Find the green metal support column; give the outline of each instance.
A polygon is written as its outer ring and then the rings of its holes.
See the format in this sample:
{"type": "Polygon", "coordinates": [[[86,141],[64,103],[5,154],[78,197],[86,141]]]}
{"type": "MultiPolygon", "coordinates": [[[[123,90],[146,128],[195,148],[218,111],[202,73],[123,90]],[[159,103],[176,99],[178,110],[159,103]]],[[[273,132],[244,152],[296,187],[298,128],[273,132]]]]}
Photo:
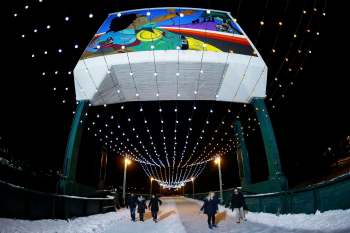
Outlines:
{"type": "Polygon", "coordinates": [[[83,128],[83,123],[82,119],[87,111],[89,105],[89,101],[79,101],[71,127],[67,143],[65,155],[63,171],[63,179],[62,177],[59,184],[60,192],[64,194],[70,194],[74,193],[75,186],[77,186],[76,179],[76,171],[78,158],[79,150],[83,128]]]}
{"type": "Polygon", "coordinates": [[[269,181],[270,187],[269,191],[276,191],[283,190],[287,189],[287,181],[285,177],[282,172],[279,154],[274,132],[272,125],[267,108],[263,98],[254,98],[251,103],[254,107],[259,124],[264,145],[266,155],[267,159],[269,174],[269,179],[267,185],[269,181]]]}
{"type": "Polygon", "coordinates": [[[245,143],[244,134],[241,124],[241,122],[237,120],[234,124],[234,130],[237,141],[238,139],[237,158],[238,164],[241,182],[241,186],[245,188],[251,184],[251,175],[249,157],[248,151],[245,143]]]}

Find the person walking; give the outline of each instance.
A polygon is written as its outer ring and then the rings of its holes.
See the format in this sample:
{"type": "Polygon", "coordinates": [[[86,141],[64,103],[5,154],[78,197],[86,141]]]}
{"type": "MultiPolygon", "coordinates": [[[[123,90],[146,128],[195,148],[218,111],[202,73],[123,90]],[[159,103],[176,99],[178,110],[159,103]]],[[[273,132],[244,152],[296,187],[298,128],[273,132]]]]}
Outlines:
{"type": "Polygon", "coordinates": [[[157,216],[159,209],[159,207],[162,203],[162,201],[157,197],[153,194],[151,197],[148,207],[150,208],[152,215],[153,220],[156,224],[158,221],[157,216]]]}
{"type": "Polygon", "coordinates": [[[147,208],[146,202],[144,197],[142,195],[140,196],[139,196],[137,200],[138,200],[138,209],[139,217],[140,221],[144,222],[144,215],[145,211],[147,208]]]}
{"type": "Polygon", "coordinates": [[[136,197],[132,192],[128,198],[127,203],[127,208],[131,209],[130,210],[131,220],[135,222],[136,221],[135,216],[136,209],[137,203],[137,199],[136,197]]]}
{"type": "Polygon", "coordinates": [[[231,198],[231,208],[234,213],[235,211],[236,219],[236,223],[241,223],[242,221],[246,221],[244,209],[247,209],[246,206],[243,194],[236,188],[235,187],[233,194],[231,198]]]}
{"type": "Polygon", "coordinates": [[[213,192],[209,192],[208,196],[205,199],[203,205],[200,210],[204,212],[204,214],[207,214],[208,218],[207,223],[208,221],[208,226],[211,230],[213,227],[217,227],[217,225],[215,223],[215,214],[216,214],[218,210],[218,206],[219,202],[218,198],[215,198],[215,193],[213,192]]]}

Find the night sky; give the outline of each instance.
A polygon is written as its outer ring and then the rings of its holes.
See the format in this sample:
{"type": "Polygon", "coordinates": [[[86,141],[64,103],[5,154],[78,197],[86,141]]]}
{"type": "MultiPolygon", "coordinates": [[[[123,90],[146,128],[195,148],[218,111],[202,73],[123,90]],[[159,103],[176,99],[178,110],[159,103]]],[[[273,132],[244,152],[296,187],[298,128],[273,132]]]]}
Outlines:
{"type": "MultiPolygon", "coordinates": [[[[337,144],[350,133],[349,88],[347,84],[346,59],[342,58],[346,53],[341,41],[341,31],[335,31],[335,25],[341,21],[332,6],[326,4],[327,0],[301,1],[258,1],[248,0],[234,1],[230,4],[220,1],[44,1],[12,1],[4,13],[5,17],[2,39],[2,73],[0,89],[1,107],[0,136],[9,149],[14,159],[22,160],[36,168],[62,169],[66,142],[76,105],[73,78],[68,72],[73,70],[85,47],[109,13],[130,9],[166,6],[200,7],[230,11],[261,54],[269,68],[266,100],[278,142],[283,169],[291,185],[325,173],[325,162],[322,156],[329,146],[337,144]],[[299,29],[294,39],[295,29],[299,22],[299,29]]],[[[193,133],[189,145],[191,149],[199,137],[209,109],[214,111],[200,150],[207,144],[212,132],[218,128],[216,140],[219,148],[229,144],[234,135],[224,135],[238,112],[248,135],[246,139],[251,158],[251,166],[253,181],[259,181],[267,177],[267,167],[263,154],[263,146],[251,107],[240,104],[213,102],[196,102],[197,110],[192,118],[193,133]],[[230,111],[224,126],[220,126],[222,117],[226,114],[229,107],[230,111]]],[[[132,134],[132,130],[127,121],[130,117],[141,138],[146,142],[147,134],[143,129],[143,118],[139,111],[139,103],[125,103],[123,110],[119,104],[89,108],[87,122],[91,123],[97,114],[102,115],[98,123],[102,127],[114,113],[127,134],[132,134]]],[[[99,157],[102,145],[85,127],[81,146],[78,168],[78,181],[85,184],[96,185],[97,181],[99,157]]],[[[171,138],[175,120],[174,107],[176,103],[179,109],[178,144],[178,153],[183,148],[188,127],[188,113],[193,105],[192,101],[176,102],[162,102],[163,118],[172,125],[167,127],[164,133],[171,138]]],[[[231,150],[223,155],[223,177],[224,189],[239,185],[235,150],[231,143],[231,150]]],[[[157,148],[162,149],[158,102],[142,103],[157,148]]],[[[122,158],[118,152],[109,150],[107,184],[121,186],[123,169],[122,158]]],[[[219,189],[217,179],[217,169],[213,162],[209,162],[196,182],[197,191],[206,191],[219,189]]],[[[139,164],[133,163],[128,169],[128,185],[141,191],[148,190],[149,181],[139,164]]],[[[146,147],[152,148],[146,143],[146,147]]]]}

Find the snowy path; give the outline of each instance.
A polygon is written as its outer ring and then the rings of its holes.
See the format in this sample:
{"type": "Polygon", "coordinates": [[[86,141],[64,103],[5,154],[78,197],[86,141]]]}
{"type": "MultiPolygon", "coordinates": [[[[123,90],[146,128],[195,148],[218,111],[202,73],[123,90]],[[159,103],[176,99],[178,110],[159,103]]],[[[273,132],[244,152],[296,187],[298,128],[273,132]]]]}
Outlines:
{"type": "MultiPolygon", "coordinates": [[[[179,217],[179,214],[176,207],[177,199],[171,198],[162,198],[163,204],[160,208],[158,215],[159,223],[154,223],[151,216],[151,212],[147,211],[144,217],[145,222],[140,222],[138,218],[138,213],[137,215],[136,222],[132,222],[129,215],[127,215],[127,219],[123,221],[118,221],[105,232],[103,233],[165,233],[187,233],[184,228],[179,217]]],[[[125,211],[129,214],[128,210],[125,211]]]]}
{"type": "MultiPolygon", "coordinates": [[[[150,219],[149,212],[144,223],[138,222],[134,223],[130,221],[119,224],[117,223],[104,233],[126,233],[130,232],[157,233],[204,233],[208,232],[233,233],[311,233],[350,233],[350,228],[344,229],[337,227],[334,228],[338,230],[329,231],[330,229],[319,230],[320,228],[307,227],[300,225],[292,225],[295,223],[289,223],[286,228],[279,226],[274,226],[275,223],[268,222],[269,225],[261,223],[261,218],[256,217],[262,214],[248,214],[248,221],[241,224],[236,224],[231,211],[221,207],[220,210],[216,217],[216,221],[218,224],[218,228],[210,230],[207,225],[207,217],[199,211],[201,202],[179,197],[177,198],[171,198],[163,199],[164,204],[161,206],[160,221],[156,224],[150,219]]],[[[350,211],[348,211],[347,214],[350,220],[350,211]]],[[[271,219],[271,217],[268,213],[269,217],[264,219],[271,219]]],[[[275,225],[281,225],[277,221],[275,225]]],[[[339,220],[344,222],[344,219],[339,220]]],[[[303,218],[308,215],[304,215],[303,218]]]]}
{"type": "Polygon", "coordinates": [[[153,222],[148,211],[145,216],[145,222],[131,222],[130,217],[129,210],[125,209],[119,210],[117,213],[113,212],[72,219],[68,221],[62,220],[53,220],[47,219],[34,221],[0,218],[0,233],[28,233],[32,232],[39,233],[205,233],[209,232],[228,233],[335,233],[350,233],[350,210],[336,210],[313,214],[309,215],[305,214],[276,215],[265,213],[250,213],[247,215],[248,221],[241,224],[236,224],[231,211],[220,206],[219,212],[216,217],[218,228],[211,230],[207,228],[206,215],[201,214],[199,210],[202,203],[198,201],[181,197],[174,197],[172,198],[162,198],[163,204],[160,208],[158,224],[153,222]]]}

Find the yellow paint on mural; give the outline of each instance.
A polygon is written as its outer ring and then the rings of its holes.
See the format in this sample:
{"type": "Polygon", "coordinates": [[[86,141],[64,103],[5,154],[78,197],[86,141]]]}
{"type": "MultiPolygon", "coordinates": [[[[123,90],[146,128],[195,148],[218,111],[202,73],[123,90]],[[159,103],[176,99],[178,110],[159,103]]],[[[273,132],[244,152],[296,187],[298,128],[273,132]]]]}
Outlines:
{"type": "Polygon", "coordinates": [[[206,44],[205,43],[201,41],[190,37],[186,37],[187,41],[188,41],[189,49],[192,50],[201,50],[217,52],[221,52],[223,51],[214,46],[209,44],[206,44]],[[205,45],[205,47],[203,47],[203,45],[204,43],[205,45]]]}
{"type": "Polygon", "coordinates": [[[163,37],[162,31],[161,31],[157,29],[153,29],[153,32],[148,31],[146,30],[142,30],[139,32],[138,32],[136,36],[138,40],[143,41],[152,41],[157,40],[163,37]]]}
{"type": "Polygon", "coordinates": [[[156,22],[162,22],[167,20],[171,20],[176,17],[182,13],[184,16],[193,14],[193,10],[186,10],[182,11],[177,14],[176,13],[176,9],[169,9],[167,15],[163,15],[152,19],[152,22],[158,23],[156,22]]]}

